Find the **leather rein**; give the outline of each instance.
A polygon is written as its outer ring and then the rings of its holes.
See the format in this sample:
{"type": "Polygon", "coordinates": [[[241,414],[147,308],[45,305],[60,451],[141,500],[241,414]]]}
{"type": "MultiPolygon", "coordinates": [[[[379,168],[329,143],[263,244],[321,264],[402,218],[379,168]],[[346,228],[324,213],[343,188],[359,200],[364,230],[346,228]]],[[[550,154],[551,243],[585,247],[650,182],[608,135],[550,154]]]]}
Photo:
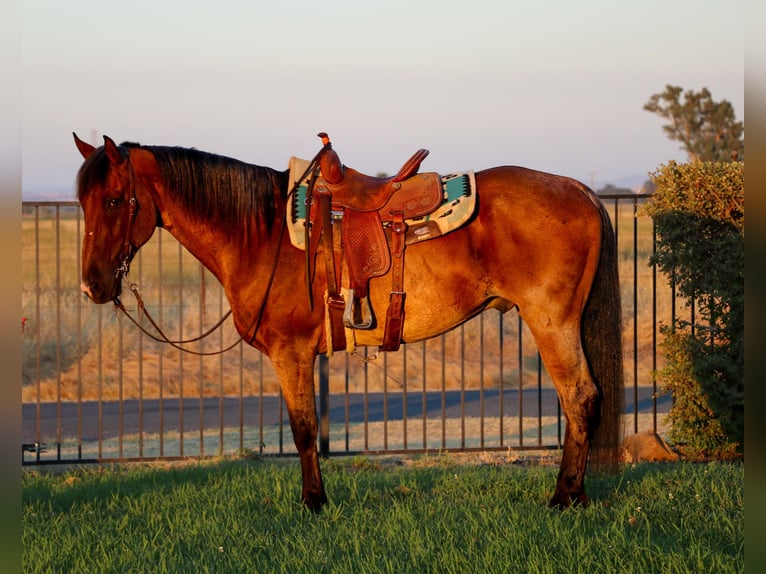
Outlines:
{"type": "MultiPolygon", "coordinates": [[[[120,310],[143,333],[154,341],[167,344],[189,354],[201,356],[210,356],[222,354],[232,349],[244,340],[244,335],[225,348],[209,352],[196,351],[183,347],[182,345],[200,341],[212,334],[233,314],[231,308],[223,315],[219,321],[204,333],[189,339],[172,340],[164,332],[147,310],[136,283],[129,283],[126,277],[129,273],[131,261],[137,250],[131,242],[132,231],[139,207],[136,192],[135,173],[128,153],[129,206],[128,223],[120,257],[120,262],[115,269],[115,279],[119,282],[124,280],[136,299],[140,318],[145,316],[157,334],[153,333],[144,327],[141,320],[132,317],[116,294],[112,299],[116,310],[120,310]]],[[[281,240],[278,242],[265,294],[257,314],[245,333],[253,329],[253,334],[249,342],[252,346],[255,339],[275,276],[281,248],[281,240]]],[[[304,173],[293,185],[286,196],[285,207],[289,204],[290,199],[295,193],[300,183],[312,172],[317,172],[319,168],[319,161],[329,145],[325,144],[312,160],[304,173]]],[[[280,239],[286,227],[287,213],[285,213],[282,220],[280,239]]]]}

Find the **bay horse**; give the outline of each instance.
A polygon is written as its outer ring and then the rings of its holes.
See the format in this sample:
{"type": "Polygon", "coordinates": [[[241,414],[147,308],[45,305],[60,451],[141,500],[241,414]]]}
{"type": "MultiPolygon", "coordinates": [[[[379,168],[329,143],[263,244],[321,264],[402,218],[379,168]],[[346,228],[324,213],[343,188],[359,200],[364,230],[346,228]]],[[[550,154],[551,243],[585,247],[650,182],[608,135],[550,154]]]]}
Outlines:
{"type": "MultiPolygon", "coordinates": [[[[567,423],[560,466],[550,506],[561,508],[589,502],[585,489],[585,468],[615,470],[617,466],[624,395],[623,387],[620,295],[614,232],[607,212],[592,191],[574,179],[519,167],[503,166],[475,172],[478,210],[465,226],[442,237],[407,247],[403,341],[409,343],[440,335],[491,307],[503,313],[515,307],[530,329],[557,393],[567,423]]],[[[318,457],[314,375],[315,357],[328,351],[325,308],[296,296],[296,287],[305,283],[305,253],[292,245],[284,226],[289,190],[288,173],[193,149],[115,142],[106,136],[98,149],[73,135],[84,160],[77,177],[77,196],[84,212],[84,238],[82,248],[82,291],[96,304],[118,301],[122,279],[133,256],[159,226],[169,232],[220,281],[230,304],[235,327],[243,339],[269,357],[279,378],[302,471],[302,504],[317,512],[327,501],[318,457]]],[[[369,298],[374,308],[387,308],[391,279],[385,275],[370,280],[369,298]]],[[[356,332],[356,345],[381,345],[383,326],[356,332]]],[[[319,265],[312,285],[314,301],[322,301],[327,288],[325,272],[319,265]]]]}

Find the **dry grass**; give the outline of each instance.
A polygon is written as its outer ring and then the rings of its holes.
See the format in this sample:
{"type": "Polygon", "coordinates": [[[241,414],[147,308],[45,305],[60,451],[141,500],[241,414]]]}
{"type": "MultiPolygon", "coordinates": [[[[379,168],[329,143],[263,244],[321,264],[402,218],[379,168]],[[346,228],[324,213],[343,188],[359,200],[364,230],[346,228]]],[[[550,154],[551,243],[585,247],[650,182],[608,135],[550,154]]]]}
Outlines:
{"type": "MultiPolygon", "coordinates": [[[[120,321],[108,306],[98,307],[88,303],[79,292],[79,259],[81,223],[63,208],[58,213],[45,211],[22,217],[22,317],[27,318],[23,333],[23,402],[116,399],[165,397],[232,396],[277,393],[279,384],[268,361],[250,347],[237,348],[222,356],[199,358],[150,341],[124,320],[120,321]]],[[[534,341],[513,311],[500,320],[497,312],[489,312],[440,338],[406,346],[404,351],[368,363],[356,355],[336,354],[331,360],[331,392],[393,389],[420,389],[497,388],[502,380],[506,388],[538,385],[537,356],[534,341]],[[503,329],[503,349],[498,342],[499,328],[503,329]],[[518,338],[522,335],[522,353],[519,361],[518,338]],[[499,367],[502,352],[502,374],[499,367]]],[[[132,269],[132,279],[140,285],[148,307],[171,336],[193,337],[215,322],[228,308],[219,285],[193,257],[164,232],[158,232],[141,251],[132,269]]],[[[631,207],[621,207],[617,216],[624,319],[624,344],[627,384],[651,385],[654,366],[655,321],[669,323],[674,304],[664,276],[659,275],[656,303],[652,294],[652,270],[646,261],[651,251],[651,220],[644,216],[634,220],[631,207]],[[633,264],[633,221],[638,231],[638,265],[633,264]],[[634,294],[634,274],[639,288],[634,294]]],[[[222,348],[238,338],[229,324],[203,343],[206,351],[222,348]]],[[[544,371],[541,376],[543,386],[550,384],[544,371]]]]}

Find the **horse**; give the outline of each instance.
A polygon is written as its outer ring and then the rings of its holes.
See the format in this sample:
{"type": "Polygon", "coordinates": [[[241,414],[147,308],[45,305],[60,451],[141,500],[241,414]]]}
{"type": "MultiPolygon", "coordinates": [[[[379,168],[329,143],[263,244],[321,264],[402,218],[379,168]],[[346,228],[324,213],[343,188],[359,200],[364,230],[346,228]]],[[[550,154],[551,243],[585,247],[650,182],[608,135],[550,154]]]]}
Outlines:
{"type": "MultiPolygon", "coordinates": [[[[587,504],[585,473],[616,471],[619,462],[620,420],[624,402],[620,297],[615,234],[608,214],[594,192],[575,179],[516,166],[500,166],[474,172],[478,209],[466,225],[443,236],[407,247],[403,343],[417,342],[447,332],[486,309],[517,310],[530,329],[557,393],[566,422],[560,465],[550,506],[560,508],[587,504]]],[[[327,308],[296,298],[296,286],[306,283],[305,252],[292,245],[285,230],[286,206],[290,196],[289,173],[190,148],[119,143],[104,135],[104,145],[96,147],[73,136],[84,161],[77,174],[77,196],[84,214],[84,237],[82,247],[82,290],[96,305],[118,300],[131,259],[159,226],[171,234],[220,281],[230,305],[234,324],[242,339],[268,356],[279,379],[302,472],[301,504],[317,512],[328,502],[318,457],[314,370],[316,356],[328,353],[327,308]]],[[[390,272],[370,280],[368,296],[374,308],[386,309],[391,281],[390,272]]],[[[383,325],[354,332],[357,346],[382,345],[383,325]]],[[[327,289],[327,272],[318,265],[311,286],[313,301],[322,301],[327,289]]]]}

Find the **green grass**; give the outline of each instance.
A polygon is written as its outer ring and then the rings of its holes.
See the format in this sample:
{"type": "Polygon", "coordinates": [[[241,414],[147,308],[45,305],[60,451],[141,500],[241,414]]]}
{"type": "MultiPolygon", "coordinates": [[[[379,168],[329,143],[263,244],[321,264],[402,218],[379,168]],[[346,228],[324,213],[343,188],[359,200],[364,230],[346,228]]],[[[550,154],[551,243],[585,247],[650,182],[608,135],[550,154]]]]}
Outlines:
{"type": "Polygon", "coordinates": [[[317,516],[299,507],[299,467],[296,460],[235,460],[170,467],[135,466],[71,471],[61,474],[25,473],[23,480],[22,559],[24,572],[582,572],[741,572],[744,568],[744,465],[719,463],[699,464],[681,463],[625,467],[619,476],[591,478],[588,483],[592,505],[563,512],[547,509],[557,470],[554,465],[460,464],[448,455],[412,459],[348,458],[325,461],[324,472],[331,503],[317,516]]]}

